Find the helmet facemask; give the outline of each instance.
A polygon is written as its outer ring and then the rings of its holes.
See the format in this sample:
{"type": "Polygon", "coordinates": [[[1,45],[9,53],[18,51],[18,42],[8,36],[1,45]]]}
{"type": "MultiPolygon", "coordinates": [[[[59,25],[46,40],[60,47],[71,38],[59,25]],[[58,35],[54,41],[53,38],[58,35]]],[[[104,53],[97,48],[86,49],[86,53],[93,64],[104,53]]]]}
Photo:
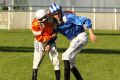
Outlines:
{"type": "Polygon", "coordinates": [[[41,23],[45,22],[48,18],[48,16],[46,15],[41,18],[37,20],[41,23]]]}

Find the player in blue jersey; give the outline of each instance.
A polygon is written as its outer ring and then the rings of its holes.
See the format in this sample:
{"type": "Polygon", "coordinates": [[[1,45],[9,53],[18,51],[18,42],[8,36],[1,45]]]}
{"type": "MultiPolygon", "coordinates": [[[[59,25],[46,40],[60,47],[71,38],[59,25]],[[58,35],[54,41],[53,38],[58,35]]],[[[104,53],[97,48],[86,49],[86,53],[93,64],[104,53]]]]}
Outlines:
{"type": "Polygon", "coordinates": [[[77,80],[83,80],[82,76],[81,75],[76,66],[75,62],[75,58],[77,54],[86,44],[88,40],[87,35],[84,28],[85,25],[88,29],[89,31],[90,39],[92,40],[93,44],[96,39],[96,37],[93,32],[92,28],[92,24],[90,19],[86,17],[81,16],[77,16],[77,15],[67,11],[62,11],[61,5],[60,7],[58,4],[54,3],[55,4],[51,4],[49,8],[51,13],[52,13],[53,17],[57,19],[59,26],[58,24],[57,31],[67,37],[69,41],[70,39],[70,42],[71,40],[70,45],[66,51],[62,54],[62,59],[64,62],[64,80],[70,80],[70,69],[77,80]]]}

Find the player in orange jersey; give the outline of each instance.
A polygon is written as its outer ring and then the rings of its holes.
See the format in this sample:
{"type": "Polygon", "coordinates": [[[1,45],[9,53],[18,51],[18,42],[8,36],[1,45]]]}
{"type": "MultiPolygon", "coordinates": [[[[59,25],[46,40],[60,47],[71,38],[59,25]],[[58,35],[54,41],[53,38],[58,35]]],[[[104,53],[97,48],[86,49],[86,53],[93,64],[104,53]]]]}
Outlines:
{"type": "Polygon", "coordinates": [[[56,25],[55,21],[54,20],[47,12],[48,11],[46,11],[42,9],[38,10],[37,10],[36,14],[35,12],[36,18],[33,20],[32,25],[32,31],[34,35],[35,39],[34,40],[34,54],[33,65],[33,69],[32,80],[37,80],[38,67],[39,67],[44,57],[46,51],[47,53],[48,51],[49,57],[54,67],[55,74],[56,78],[56,80],[60,80],[60,70],[59,65],[58,52],[55,45],[55,42],[57,35],[54,31],[54,29],[56,25]]]}

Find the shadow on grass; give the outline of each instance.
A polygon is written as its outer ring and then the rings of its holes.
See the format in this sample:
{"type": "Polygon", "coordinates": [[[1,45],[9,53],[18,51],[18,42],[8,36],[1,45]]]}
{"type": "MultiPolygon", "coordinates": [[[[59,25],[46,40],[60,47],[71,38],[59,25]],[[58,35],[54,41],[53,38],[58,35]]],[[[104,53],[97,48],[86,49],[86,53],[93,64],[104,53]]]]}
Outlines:
{"type": "MultiPolygon", "coordinates": [[[[88,54],[120,54],[120,50],[108,49],[81,49],[83,50],[79,53],[88,54]]],[[[68,48],[58,48],[58,51],[62,53],[68,48]]]]}
{"type": "Polygon", "coordinates": [[[120,35],[120,33],[94,33],[97,35],[103,35],[103,36],[107,35],[118,36],[120,35]]]}
{"type": "MultiPolygon", "coordinates": [[[[88,54],[120,54],[120,50],[107,49],[81,49],[83,50],[79,53],[88,54]]],[[[63,53],[67,48],[59,48],[58,51],[63,53]]]]}
{"type": "Polygon", "coordinates": [[[4,47],[0,46],[0,52],[33,52],[34,48],[32,47],[4,47]]]}
{"type": "MultiPolygon", "coordinates": [[[[81,53],[82,53],[85,54],[83,53],[90,54],[120,54],[120,50],[106,49],[82,49],[81,53]]],[[[0,52],[33,52],[34,50],[34,48],[32,47],[4,47],[0,46],[0,52]]],[[[58,52],[62,53],[68,48],[58,48],[58,52]]]]}
{"type": "Polygon", "coordinates": [[[83,53],[96,54],[120,54],[120,50],[108,49],[84,49],[80,52],[83,53]]]}

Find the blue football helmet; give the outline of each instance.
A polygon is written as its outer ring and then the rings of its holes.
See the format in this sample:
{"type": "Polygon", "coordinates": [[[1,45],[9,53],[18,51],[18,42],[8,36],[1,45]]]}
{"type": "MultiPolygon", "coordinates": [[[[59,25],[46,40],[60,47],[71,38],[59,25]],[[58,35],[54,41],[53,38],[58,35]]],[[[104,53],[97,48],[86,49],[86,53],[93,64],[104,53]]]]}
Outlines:
{"type": "Polygon", "coordinates": [[[51,13],[54,13],[58,11],[61,11],[61,6],[57,5],[59,4],[54,3],[52,4],[51,4],[49,8],[51,13]]]}

